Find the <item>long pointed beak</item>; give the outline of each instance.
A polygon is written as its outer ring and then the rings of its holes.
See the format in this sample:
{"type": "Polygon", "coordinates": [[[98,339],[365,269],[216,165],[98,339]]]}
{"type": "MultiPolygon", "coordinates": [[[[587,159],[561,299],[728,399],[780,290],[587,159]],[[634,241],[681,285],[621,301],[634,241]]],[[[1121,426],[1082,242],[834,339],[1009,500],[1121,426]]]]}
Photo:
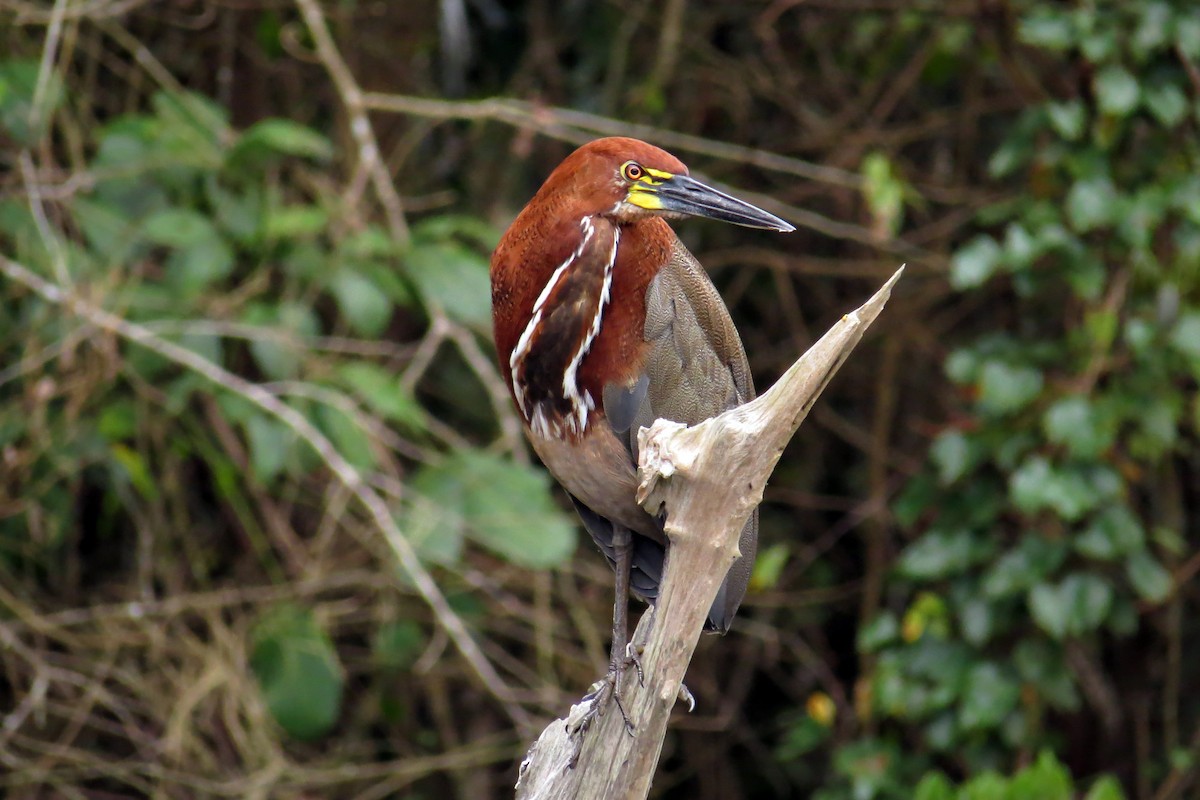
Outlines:
{"type": "Polygon", "coordinates": [[[785,232],[795,231],[794,226],[762,209],[717,190],[688,176],[674,175],[655,187],[654,195],[663,211],[702,217],[748,227],[785,232]]]}

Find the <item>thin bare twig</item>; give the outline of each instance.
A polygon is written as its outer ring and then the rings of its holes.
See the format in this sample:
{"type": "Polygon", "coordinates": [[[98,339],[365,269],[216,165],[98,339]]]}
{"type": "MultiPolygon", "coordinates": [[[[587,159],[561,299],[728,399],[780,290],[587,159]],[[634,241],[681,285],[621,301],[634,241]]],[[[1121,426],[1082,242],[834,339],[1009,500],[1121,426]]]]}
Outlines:
{"type": "Polygon", "coordinates": [[[368,92],[361,97],[367,109],[439,119],[494,120],[576,143],[584,142],[595,134],[629,136],[645,139],[676,151],[689,152],[829,184],[858,190],[863,184],[862,177],[854,172],[826,166],[758,149],[718,141],[653,126],[627,122],[584,112],[512,99],[494,98],[477,101],[451,101],[394,94],[368,92]]]}
{"type": "Polygon", "coordinates": [[[336,46],[326,24],[325,18],[316,0],[295,0],[312,35],[318,56],[333,80],[348,114],[351,133],[358,147],[358,155],[361,166],[368,171],[377,196],[384,209],[393,238],[403,247],[409,242],[409,232],[402,203],[382,160],[374,132],[369,119],[363,93],[336,46]]]}

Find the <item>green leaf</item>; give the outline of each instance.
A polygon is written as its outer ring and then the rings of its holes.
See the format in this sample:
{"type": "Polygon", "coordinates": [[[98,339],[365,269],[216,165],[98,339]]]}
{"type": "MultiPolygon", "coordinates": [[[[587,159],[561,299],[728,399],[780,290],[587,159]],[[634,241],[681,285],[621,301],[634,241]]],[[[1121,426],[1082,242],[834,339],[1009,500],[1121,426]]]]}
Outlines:
{"type": "Polygon", "coordinates": [[[961,786],[957,800],[1010,800],[1008,793],[1008,781],[998,774],[991,771],[986,771],[973,777],[961,786]]]}
{"type": "Polygon", "coordinates": [[[263,235],[269,240],[282,240],[312,238],[325,231],[328,226],[328,213],[322,208],[310,205],[291,205],[267,208],[263,220],[263,235]]]}
{"type": "Polygon", "coordinates": [[[212,284],[229,276],[235,267],[234,255],[228,244],[217,234],[214,238],[204,239],[185,247],[178,248],[168,256],[165,264],[167,279],[172,289],[185,298],[195,297],[212,284]]]}
{"type": "Polygon", "coordinates": [[[960,385],[966,385],[977,381],[981,370],[982,364],[977,352],[968,346],[951,351],[944,361],[944,369],[947,376],[953,383],[960,385]]]}
{"type": "Polygon", "coordinates": [[[929,455],[938,472],[939,482],[944,486],[952,484],[965,475],[974,461],[969,440],[961,430],[951,429],[940,434],[931,445],[929,455]]]}
{"type": "Polygon", "coordinates": [[[1013,663],[1021,680],[1034,686],[1042,697],[1054,708],[1066,711],[1078,710],[1080,699],[1072,674],[1066,665],[1061,647],[1041,639],[1026,638],[1019,642],[1013,652],[1013,663]]]}
{"type": "Polygon", "coordinates": [[[989,360],[984,365],[979,376],[979,406],[982,411],[995,415],[1008,414],[1022,409],[1038,396],[1043,386],[1043,376],[1040,370],[1030,366],[1016,365],[997,360],[989,360]]]}
{"type": "Polygon", "coordinates": [[[1147,108],[1156,119],[1164,126],[1170,128],[1176,126],[1185,119],[1189,109],[1189,101],[1187,96],[1177,85],[1167,83],[1147,88],[1145,95],[1145,103],[1147,108]]]}
{"type": "Polygon", "coordinates": [[[140,240],[138,226],[132,222],[117,208],[107,203],[79,196],[73,199],[70,206],[73,218],[93,252],[105,263],[118,264],[132,258],[139,245],[144,249],[145,245],[140,240]]]}
{"type": "Polygon", "coordinates": [[[918,580],[931,580],[961,573],[974,563],[986,556],[991,547],[987,541],[976,537],[969,529],[949,531],[935,529],[929,532],[905,549],[898,560],[897,569],[902,576],[918,580]]]}
{"type": "Polygon", "coordinates": [[[274,118],[264,120],[252,126],[242,133],[234,147],[234,153],[243,156],[256,150],[268,150],[280,154],[326,160],[333,155],[333,146],[326,137],[309,128],[287,119],[274,118]]]}
{"type": "Polygon", "coordinates": [[[1113,604],[1114,594],[1110,585],[1102,577],[1089,573],[1077,573],[1069,576],[1057,585],[1039,583],[1029,594],[1029,607],[1035,621],[1046,632],[1059,639],[1082,635],[1093,631],[1105,621],[1113,604]]]}
{"type": "Polygon", "coordinates": [[[999,245],[991,236],[979,235],[958,250],[953,257],[951,264],[950,281],[952,286],[960,291],[981,286],[995,273],[1001,262],[1003,253],[999,245]]]}
{"type": "Polygon", "coordinates": [[[462,482],[446,480],[438,470],[422,469],[415,473],[410,483],[401,526],[422,561],[452,566],[460,561],[465,535],[465,523],[462,509],[464,501],[462,482]]]}
{"type": "Polygon", "coordinates": [[[1110,775],[1106,775],[1101,777],[1094,783],[1085,796],[1084,800],[1125,800],[1126,797],[1119,781],[1114,777],[1110,775]]]}
{"type": "Polygon", "coordinates": [[[1072,456],[1083,459],[1094,459],[1111,446],[1116,436],[1115,426],[1102,420],[1099,412],[1089,399],[1080,395],[1070,395],[1058,401],[1048,409],[1043,417],[1043,428],[1049,440],[1056,444],[1065,445],[1072,456]]]}
{"type": "Polygon", "coordinates": [[[361,470],[373,470],[377,464],[377,458],[372,436],[361,426],[355,416],[340,408],[328,405],[319,405],[317,409],[316,420],[318,425],[345,459],[361,470]]]}
{"type": "Polygon", "coordinates": [[[859,630],[857,640],[857,647],[860,653],[868,653],[877,652],[899,640],[900,634],[900,626],[895,614],[890,611],[883,611],[859,630]]]}
{"type": "Polygon", "coordinates": [[[1148,602],[1155,604],[1163,602],[1171,593],[1173,586],[1173,580],[1169,571],[1146,550],[1140,550],[1130,556],[1126,564],[1126,572],[1131,584],[1139,597],[1148,602]]]}
{"type": "Polygon", "coordinates": [[[1016,708],[1021,686],[1010,672],[991,662],[983,662],[972,667],[968,672],[958,711],[958,721],[964,731],[970,732],[995,728],[1016,708]]]}
{"type": "Polygon", "coordinates": [[[1069,773],[1050,751],[1046,750],[1040,753],[1036,762],[1017,773],[1012,779],[1009,790],[1009,796],[1013,798],[1038,798],[1038,800],[1070,800],[1074,797],[1073,784],[1069,773]]]}
{"type": "Polygon", "coordinates": [[[1140,94],[1140,88],[1136,78],[1121,65],[1110,64],[1097,71],[1094,80],[1094,89],[1100,109],[1106,113],[1116,116],[1125,116],[1132,112],[1137,106],[1140,94]]]}
{"type": "Polygon", "coordinates": [[[1176,351],[1189,358],[1200,362],[1200,311],[1189,311],[1181,315],[1170,333],[1170,344],[1176,351]]]}
{"type": "Polygon", "coordinates": [[[751,576],[750,585],[752,591],[764,591],[776,588],[779,582],[782,572],[790,557],[791,551],[788,544],[780,542],[758,551],[751,576]]]}
{"type": "Polygon", "coordinates": [[[1086,556],[1099,560],[1112,560],[1138,551],[1144,546],[1145,532],[1140,522],[1124,503],[1107,507],[1095,516],[1089,526],[1075,538],[1074,545],[1077,551],[1086,556]]]}
{"type": "Polygon", "coordinates": [[[1056,7],[1035,6],[1032,13],[1020,20],[1017,33],[1019,40],[1025,44],[1054,51],[1066,50],[1075,44],[1076,34],[1069,15],[1056,7]]]}
{"type": "Polygon", "coordinates": [[[1174,14],[1169,4],[1162,2],[1145,2],[1140,4],[1141,18],[1139,24],[1130,40],[1131,49],[1134,54],[1142,58],[1163,47],[1167,44],[1173,28],[1174,14]]]}
{"type": "Polygon", "coordinates": [[[47,74],[47,79],[41,99],[40,113],[35,120],[32,116],[41,68],[37,60],[0,60],[0,131],[6,131],[21,145],[29,146],[35,144],[47,131],[49,122],[64,96],[62,79],[57,70],[51,69],[47,74]]]}
{"type": "Polygon", "coordinates": [[[244,421],[249,454],[252,471],[259,482],[269,484],[284,468],[295,441],[295,436],[291,430],[273,418],[260,414],[254,414],[244,421]]]}
{"type": "Polygon", "coordinates": [[[1200,58],[1200,15],[1196,14],[1193,9],[1193,13],[1180,15],[1176,20],[1175,41],[1183,54],[1193,59],[1200,58]]]}
{"type": "Polygon", "coordinates": [[[329,287],[338,305],[340,313],[347,323],[357,334],[370,338],[377,338],[383,333],[391,319],[393,310],[391,300],[368,277],[349,269],[340,269],[331,279],[329,287]]]}
{"type": "Polygon", "coordinates": [[[1018,271],[1032,265],[1034,261],[1040,253],[1038,243],[1023,224],[1013,222],[1008,225],[1005,232],[1005,239],[1003,247],[1005,259],[1011,269],[1018,271]]]}
{"type": "Polygon", "coordinates": [[[1110,224],[1117,219],[1121,212],[1120,198],[1113,183],[1108,177],[1099,176],[1079,180],[1072,187],[1066,199],[1066,209],[1068,218],[1074,230],[1081,233],[1085,233],[1100,227],[1110,224]]]}
{"type": "Polygon", "coordinates": [[[373,410],[392,422],[397,422],[413,430],[424,430],[426,426],[424,410],[395,374],[372,363],[359,361],[345,363],[338,370],[338,378],[373,410]]]}
{"type": "Polygon", "coordinates": [[[394,671],[402,671],[408,669],[416,661],[425,645],[426,638],[420,626],[412,620],[400,620],[382,624],[372,640],[372,656],[375,663],[385,670],[394,671]]]}
{"type": "Polygon", "coordinates": [[[341,711],[344,676],[331,640],[308,609],[287,605],[270,611],[252,632],[250,666],[257,679],[268,709],[278,724],[291,737],[302,740],[313,740],[327,733],[335,724],[341,711]]]}
{"type": "Polygon", "coordinates": [[[141,453],[122,443],[112,443],[108,449],[114,476],[119,480],[128,480],[129,484],[143,497],[150,500],[158,499],[159,494],[154,474],[145,458],[141,453]]]}
{"type": "Polygon", "coordinates": [[[934,771],[925,774],[915,788],[913,795],[913,800],[955,800],[956,794],[953,786],[949,780],[943,773],[934,771]]]}
{"type": "Polygon", "coordinates": [[[1075,469],[1056,467],[1043,457],[1035,456],[1028,459],[1010,476],[1009,485],[1010,497],[1018,509],[1027,514],[1035,514],[1048,508],[1069,521],[1075,521],[1097,504],[1099,499],[1094,492],[1095,488],[1086,475],[1075,469]]]}
{"type": "Polygon", "coordinates": [[[575,527],[562,511],[550,501],[548,476],[544,472],[499,458],[483,451],[463,450],[454,453],[440,464],[423,466],[414,480],[414,491],[419,489],[441,503],[448,524],[453,525],[457,516],[468,537],[514,564],[537,570],[563,564],[574,551],[576,544],[575,527]]]}
{"type": "Polygon", "coordinates": [[[1069,141],[1078,141],[1083,135],[1087,121],[1087,113],[1084,104],[1077,98],[1058,103],[1048,103],[1046,107],[1049,120],[1052,126],[1061,137],[1069,141]]]}
{"type": "Polygon", "coordinates": [[[487,330],[491,324],[490,285],[487,261],[476,252],[456,243],[415,245],[404,258],[404,266],[426,304],[443,309],[451,318],[480,330],[487,330]]]}
{"type": "Polygon", "coordinates": [[[304,306],[294,303],[284,303],[276,307],[263,304],[251,304],[246,310],[243,321],[249,324],[272,328],[277,331],[290,332],[295,340],[272,337],[255,338],[250,341],[249,348],[257,364],[270,380],[291,380],[299,374],[302,356],[306,351],[305,340],[317,333],[317,321],[311,310],[304,306]]]}
{"type": "Polygon", "coordinates": [[[215,239],[219,239],[220,235],[213,224],[207,217],[192,209],[180,208],[169,208],[152,214],[144,221],[142,229],[143,235],[153,243],[169,247],[184,248],[215,239]]]}
{"type": "Polygon", "coordinates": [[[983,589],[986,596],[993,599],[1000,599],[1024,592],[1058,569],[1066,558],[1067,549],[1061,542],[1051,541],[1040,536],[1030,535],[1022,538],[1019,544],[994,562],[984,577],[983,589]]]}
{"type": "Polygon", "coordinates": [[[890,236],[894,236],[898,231],[902,222],[904,208],[903,199],[905,186],[896,174],[893,164],[883,152],[872,152],[865,157],[862,164],[864,198],[875,222],[874,228],[890,236]]]}

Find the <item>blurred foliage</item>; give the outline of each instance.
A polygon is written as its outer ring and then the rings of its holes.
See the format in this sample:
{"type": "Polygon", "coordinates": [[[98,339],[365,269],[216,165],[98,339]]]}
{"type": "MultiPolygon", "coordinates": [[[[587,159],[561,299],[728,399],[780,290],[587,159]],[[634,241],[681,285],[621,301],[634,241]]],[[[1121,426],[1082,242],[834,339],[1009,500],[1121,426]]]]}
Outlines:
{"type": "MultiPolygon", "coordinates": [[[[604,667],[612,578],[543,471],[528,463],[491,350],[487,257],[501,230],[573,143],[596,134],[564,107],[704,137],[666,145],[704,176],[756,194],[802,228],[789,238],[681,221],[679,233],[712,272],[739,323],[760,387],[904,260],[910,267],[875,335],[840,372],[768,487],[753,588],[732,635],[703,645],[687,677],[701,707],[671,728],[654,794],[667,798],[818,797],[823,800],[1186,797],[1200,770],[1200,593],[1200,136],[1200,10],[1185,0],[1066,4],[1048,0],[759,3],[324,3],[343,56],[365,90],[435,98],[513,97],[546,103],[521,125],[388,113],[368,117],[406,212],[406,232],[373,186],[344,106],[296,9],[282,3],[92,4],[0,4],[0,252],[60,287],[260,388],[307,420],[382,498],[424,564],[528,713],[540,721],[562,713],[604,667]],[[764,150],[748,159],[707,146],[705,139],[764,150]]],[[[251,401],[236,380],[211,380],[5,280],[0,290],[0,777],[5,796],[507,797],[530,731],[465,665],[364,512],[294,426],[251,401]]]]}

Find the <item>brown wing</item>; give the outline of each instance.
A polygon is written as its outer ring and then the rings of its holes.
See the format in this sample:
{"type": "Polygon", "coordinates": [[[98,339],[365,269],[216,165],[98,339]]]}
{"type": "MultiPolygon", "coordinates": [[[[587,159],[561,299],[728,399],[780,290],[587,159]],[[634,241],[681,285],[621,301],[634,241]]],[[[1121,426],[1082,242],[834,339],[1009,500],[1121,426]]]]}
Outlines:
{"type": "MultiPolygon", "coordinates": [[[[669,264],[656,275],[647,291],[644,335],[649,347],[642,380],[631,388],[607,387],[604,396],[606,418],[627,444],[634,465],[637,459],[637,431],[660,417],[693,425],[754,398],[755,393],[744,348],[720,295],[697,260],[676,239],[669,264]]],[[[709,626],[724,633],[734,617],[747,588],[756,552],[758,520],[757,509],[747,522],[739,541],[742,556],[731,568],[709,614],[709,626]]]]}

